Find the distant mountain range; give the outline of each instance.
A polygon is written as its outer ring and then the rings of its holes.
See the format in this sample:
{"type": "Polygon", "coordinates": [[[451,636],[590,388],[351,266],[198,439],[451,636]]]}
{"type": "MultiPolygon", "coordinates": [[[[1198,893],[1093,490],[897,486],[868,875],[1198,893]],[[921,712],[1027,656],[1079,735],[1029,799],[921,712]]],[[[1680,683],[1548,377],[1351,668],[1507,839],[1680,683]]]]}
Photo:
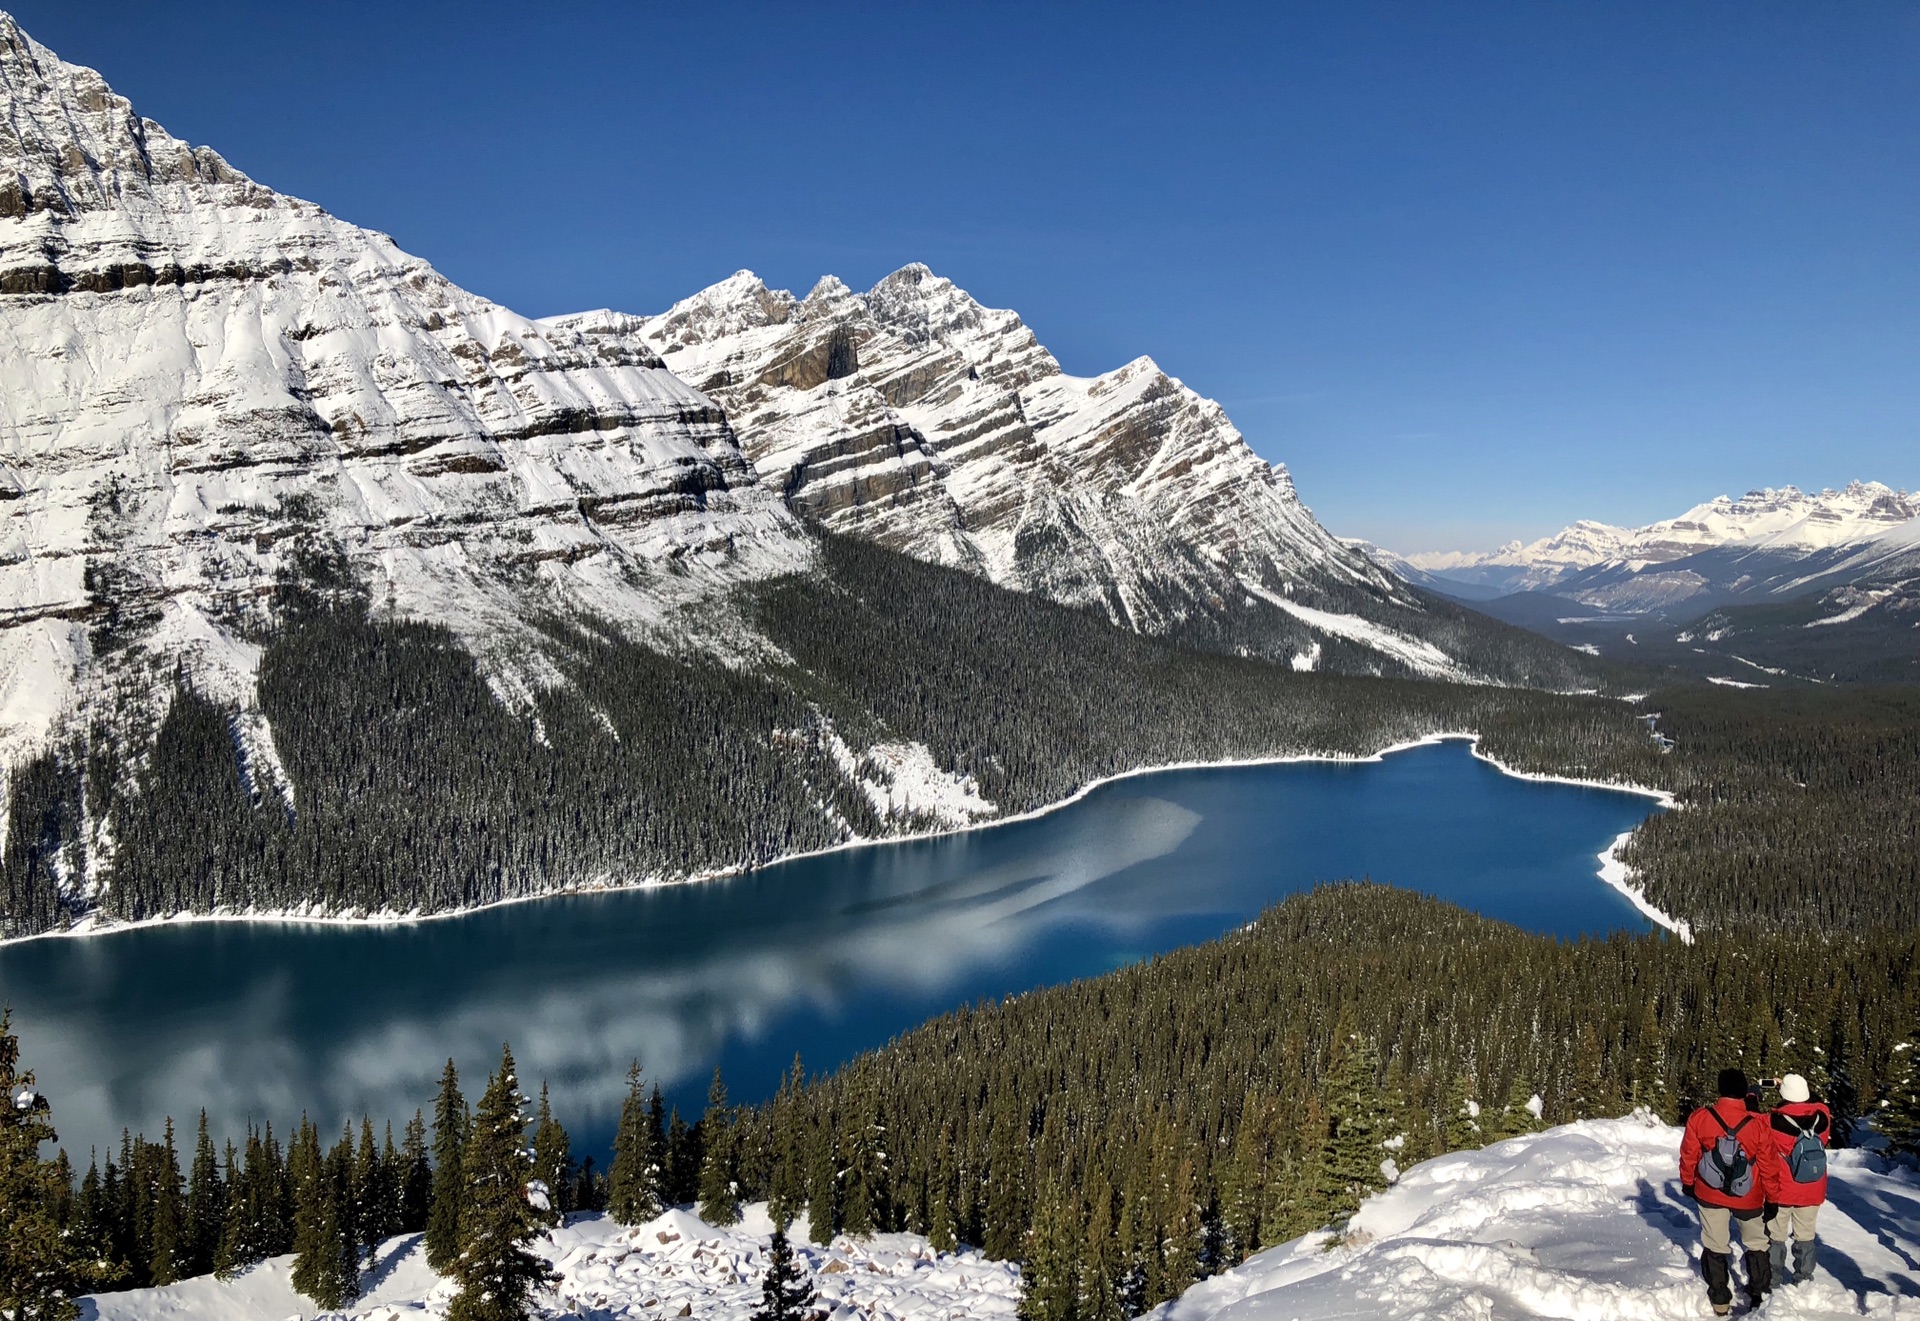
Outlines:
{"type": "Polygon", "coordinates": [[[1872,482],[1854,482],[1842,489],[1808,493],[1790,486],[1716,498],[1675,517],[1634,529],[1585,520],[1529,545],[1515,542],[1485,553],[1438,552],[1401,556],[1366,545],[1367,554],[1411,583],[1470,602],[1476,610],[1602,654],[1723,670],[1728,663],[1785,677],[1903,679],[1920,677],[1920,495],[1872,482]]]}

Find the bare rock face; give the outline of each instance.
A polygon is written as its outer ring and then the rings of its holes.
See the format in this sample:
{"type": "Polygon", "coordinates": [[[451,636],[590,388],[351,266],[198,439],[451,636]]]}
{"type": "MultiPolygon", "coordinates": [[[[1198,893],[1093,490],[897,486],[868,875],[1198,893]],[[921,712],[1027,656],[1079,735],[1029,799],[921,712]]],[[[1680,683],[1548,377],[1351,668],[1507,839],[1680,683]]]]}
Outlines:
{"type": "Polygon", "coordinates": [[[570,603],[642,629],[716,588],[807,562],[805,534],[741,452],[720,406],[674,377],[636,335],[540,325],[459,289],[381,236],[254,183],[207,148],[190,148],[138,114],[93,71],[64,63],[0,14],[0,330],[6,342],[0,437],[0,760],[42,744],[133,656],[157,673],[183,662],[199,683],[250,701],[252,649],[241,636],[297,547],[344,557],[394,610],[452,626],[512,684],[511,652],[530,612],[570,603]],[[109,661],[97,645],[103,620],[126,648],[109,661]]]}
{"type": "Polygon", "coordinates": [[[860,295],[828,276],[802,300],[742,272],[643,322],[599,312],[558,319],[553,325],[591,335],[623,326],[639,352],[656,352],[676,374],[724,405],[754,465],[794,508],[829,527],[1076,606],[1098,607],[1116,623],[1147,633],[1169,633],[1195,618],[1309,600],[1327,588],[1413,609],[1396,580],[1328,534],[1299,500],[1285,469],[1257,458],[1221,410],[1143,357],[1091,380],[1067,376],[1014,312],[987,308],[922,265],[912,264],[860,295]]]}

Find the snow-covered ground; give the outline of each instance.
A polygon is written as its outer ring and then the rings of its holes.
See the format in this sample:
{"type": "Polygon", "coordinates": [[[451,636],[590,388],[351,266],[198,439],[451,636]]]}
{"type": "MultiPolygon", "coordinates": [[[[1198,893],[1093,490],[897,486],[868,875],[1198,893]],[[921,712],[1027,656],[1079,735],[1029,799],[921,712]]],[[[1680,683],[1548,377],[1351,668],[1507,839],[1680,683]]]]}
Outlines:
{"type": "MultiPolygon", "coordinates": [[[[1488,1321],[1541,1317],[1628,1321],[1710,1316],[1700,1276],[1697,1213],[1680,1196],[1676,1170],[1680,1131],[1654,1121],[1633,1118],[1579,1123],[1422,1163],[1362,1207],[1340,1247],[1320,1233],[1271,1249],[1150,1314],[1157,1321],[1331,1321],[1336,1318],[1455,1318],[1488,1321]]],[[[1783,1318],[1920,1317],[1920,1182],[1909,1169],[1891,1171],[1874,1155],[1834,1152],[1829,1204],[1820,1215],[1820,1266],[1812,1283],[1778,1291],[1760,1315],[1783,1318]]]]}
{"type": "MultiPolygon", "coordinates": [[[[584,1218],[554,1232],[541,1249],[559,1269],[563,1280],[543,1302],[549,1315],[590,1320],[690,1316],[717,1321],[744,1321],[759,1304],[771,1225],[762,1204],[755,1204],[738,1227],[720,1230],[679,1209],[630,1230],[601,1217],[584,1218]]],[[[824,1248],[796,1242],[796,1260],[812,1276],[821,1304],[836,1321],[1013,1317],[1020,1287],[1017,1266],[989,1261],[976,1252],[935,1253],[919,1235],[883,1234],[863,1242],[841,1238],[824,1248]]],[[[365,1280],[366,1294],[344,1313],[323,1313],[293,1291],[289,1283],[292,1257],[275,1258],[228,1282],[203,1277],[164,1288],[101,1295],[83,1304],[82,1321],[293,1321],[325,1316],[349,1316],[362,1321],[427,1321],[444,1317],[454,1287],[428,1269],[417,1235],[389,1240],[365,1280]]]]}
{"type": "MultiPolygon", "coordinates": [[[[1654,1321],[1707,1315],[1694,1209],[1681,1199],[1675,1173],[1680,1131],[1643,1117],[1579,1123],[1422,1163],[1364,1205],[1337,1247],[1321,1232],[1272,1249],[1149,1314],[1151,1321],[1334,1321],[1346,1318],[1452,1318],[1491,1321],[1538,1317],[1654,1321]]],[[[612,1319],[688,1316],[744,1321],[758,1301],[770,1227],[762,1204],[734,1229],[717,1229],[680,1210],[630,1230],[590,1217],[555,1232],[542,1249],[564,1277],[546,1305],[551,1316],[612,1319]]],[[[1834,1152],[1829,1205],[1822,1211],[1820,1269],[1811,1284],[1781,1289],[1763,1311],[1779,1318],[1920,1317],[1920,1177],[1863,1152],[1834,1152]]],[[[971,1252],[937,1254],[917,1235],[893,1234],[796,1249],[833,1321],[941,1321],[1014,1316],[1019,1271],[971,1252]]],[[[288,1258],[278,1258],[226,1283],[205,1277],[170,1287],[99,1296],[82,1306],[87,1321],[291,1321],[323,1315],[290,1290],[288,1258]]],[[[390,1240],[349,1315],[364,1321],[430,1321],[443,1316],[452,1288],[428,1271],[416,1238],[390,1240]]]]}

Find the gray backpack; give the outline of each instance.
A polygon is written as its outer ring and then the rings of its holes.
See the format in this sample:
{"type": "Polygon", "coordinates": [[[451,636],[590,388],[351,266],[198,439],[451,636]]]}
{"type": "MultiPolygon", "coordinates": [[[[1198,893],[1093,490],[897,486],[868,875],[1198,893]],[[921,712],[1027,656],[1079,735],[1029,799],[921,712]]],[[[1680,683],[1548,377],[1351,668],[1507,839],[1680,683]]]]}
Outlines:
{"type": "Polygon", "coordinates": [[[1751,1113],[1730,1128],[1715,1108],[1707,1107],[1707,1111],[1724,1130],[1723,1135],[1703,1151],[1697,1165],[1697,1176],[1700,1183],[1733,1199],[1745,1199],[1754,1187],[1754,1163],[1738,1140],[1738,1134],[1752,1119],[1751,1113]]]}
{"type": "Polygon", "coordinates": [[[1805,1125],[1791,1115],[1785,1116],[1797,1131],[1796,1139],[1785,1159],[1790,1178],[1796,1183],[1809,1184],[1818,1182],[1827,1175],[1827,1154],[1824,1146],[1814,1130],[1814,1117],[1810,1117],[1805,1125]]]}

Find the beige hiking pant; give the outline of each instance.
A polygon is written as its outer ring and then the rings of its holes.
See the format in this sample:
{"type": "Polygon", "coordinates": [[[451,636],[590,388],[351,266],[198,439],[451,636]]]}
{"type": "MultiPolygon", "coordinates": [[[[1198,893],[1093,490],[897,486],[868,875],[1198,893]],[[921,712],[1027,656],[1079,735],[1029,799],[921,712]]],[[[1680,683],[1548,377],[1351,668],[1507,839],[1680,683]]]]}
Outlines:
{"type": "Polygon", "coordinates": [[[1728,1208],[1702,1204],[1698,1207],[1702,1224],[1702,1247],[1707,1252],[1724,1254],[1730,1251],[1732,1230],[1737,1227],[1743,1251],[1764,1252],[1768,1245],[1767,1229],[1759,1209],[1748,1212],[1736,1212],[1728,1208]]]}
{"type": "Polygon", "coordinates": [[[1816,1222],[1819,1205],[1800,1207],[1777,1207],[1773,1216],[1766,1223],[1767,1234],[1771,1242],[1779,1244],[1787,1243],[1790,1238],[1801,1243],[1812,1243],[1816,1237],[1816,1222]]]}

